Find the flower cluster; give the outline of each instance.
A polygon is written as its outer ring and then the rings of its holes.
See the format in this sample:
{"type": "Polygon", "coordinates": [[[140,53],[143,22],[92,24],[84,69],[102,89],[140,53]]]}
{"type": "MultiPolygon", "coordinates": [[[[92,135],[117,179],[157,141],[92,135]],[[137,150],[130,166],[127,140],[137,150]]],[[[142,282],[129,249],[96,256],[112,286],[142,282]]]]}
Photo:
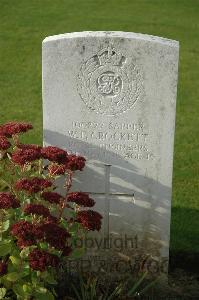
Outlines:
{"type": "Polygon", "coordinates": [[[27,150],[33,150],[38,151],[38,152],[41,156],[41,151],[42,147],[38,145],[34,144],[23,144],[19,143],[17,146],[17,148],[27,150]]]}
{"type": "Polygon", "coordinates": [[[68,161],[66,165],[66,168],[73,171],[79,170],[82,171],[85,166],[86,159],[84,157],[75,155],[71,154],[73,155],[68,155],[68,161]]]}
{"type": "Polygon", "coordinates": [[[17,237],[17,246],[18,244],[19,248],[23,248],[27,246],[35,245],[37,242],[39,240],[43,238],[43,233],[40,227],[34,224],[34,225],[27,221],[18,221],[17,223],[13,224],[11,229],[11,233],[16,239],[17,237]]]}
{"type": "Polygon", "coordinates": [[[31,194],[34,193],[40,192],[40,191],[44,190],[44,189],[52,186],[52,182],[46,179],[35,177],[33,177],[29,179],[26,178],[18,180],[15,184],[15,188],[18,190],[23,191],[25,191],[31,194]]]}
{"type": "Polygon", "coordinates": [[[45,217],[49,217],[50,216],[50,212],[48,208],[47,209],[44,205],[40,204],[27,204],[24,209],[24,213],[29,215],[30,214],[34,214],[45,217]]]}
{"type": "Polygon", "coordinates": [[[41,224],[40,229],[42,230],[45,240],[53,247],[59,250],[64,250],[64,249],[67,245],[67,241],[69,237],[70,239],[70,233],[69,235],[68,231],[61,227],[56,224],[51,223],[41,224]]]}
{"type": "Polygon", "coordinates": [[[64,150],[54,146],[43,147],[32,144],[25,145],[20,142],[20,134],[32,129],[32,125],[28,123],[18,122],[10,122],[0,126],[0,163],[1,173],[4,181],[7,185],[9,192],[0,192],[0,207],[2,218],[2,239],[6,241],[5,247],[2,247],[0,263],[0,276],[3,276],[2,286],[9,287],[17,298],[19,296],[17,288],[15,289],[17,281],[11,285],[9,276],[4,276],[6,274],[14,273],[14,275],[20,273],[25,275],[20,278],[20,285],[28,287],[27,291],[19,289],[23,292],[21,299],[36,299],[41,287],[49,289],[45,295],[51,295],[53,300],[54,291],[51,279],[56,278],[56,272],[51,268],[56,268],[65,258],[69,256],[76,246],[73,240],[92,230],[100,230],[102,216],[95,211],[83,209],[93,207],[95,202],[87,193],[81,192],[71,192],[72,183],[75,171],[82,171],[86,161],[84,157],[73,154],[69,154],[64,150]],[[64,181],[65,193],[62,195],[56,192],[57,175],[65,175],[64,181]],[[39,290],[34,290],[36,285],[39,290]]]}
{"type": "Polygon", "coordinates": [[[93,207],[95,205],[95,201],[91,198],[90,198],[88,194],[83,192],[72,192],[68,194],[67,199],[68,202],[73,202],[79,205],[80,206],[89,207],[93,207]]]}
{"type": "Polygon", "coordinates": [[[43,192],[41,195],[43,199],[49,202],[50,203],[52,203],[59,204],[62,199],[63,201],[63,197],[59,194],[55,192],[43,192]]]}
{"type": "Polygon", "coordinates": [[[0,192],[0,209],[3,209],[16,208],[20,207],[20,204],[19,200],[16,199],[11,193],[7,192],[0,192]]]}
{"type": "Polygon", "coordinates": [[[59,219],[57,217],[50,215],[48,216],[47,216],[44,223],[47,224],[51,223],[54,224],[59,222],[59,219]]]}
{"type": "Polygon", "coordinates": [[[85,158],[84,158],[80,156],[73,155],[69,155],[65,164],[60,164],[54,163],[48,166],[48,170],[50,175],[53,176],[66,174],[64,173],[68,171],[67,170],[75,171],[79,170],[82,171],[85,165],[85,158]]]}
{"type": "Polygon", "coordinates": [[[3,129],[3,125],[0,125],[0,136],[5,136],[3,129]]]}
{"type": "Polygon", "coordinates": [[[98,232],[101,228],[101,222],[102,216],[97,212],[92,210],[88,210],[86,211],[79,211],[77,214],[77,222],[81,223],[83,227],[89,230],[93,231],[97,230],[98,232]]]}
{"type": "Polygon", "coordinates": [[[6,149],[10,148],[11,144],[5,136],[1,136],[0,134],[0,150],[8,150],[6,149]]]}
{"type": "Polygon", "coordinates": [[[16,164],[20,165],[24,165],[25,164],[36,160],[41,158],[41,147],[36,145],[18,145],[18,149],[13,152],[12,157],[12,161],[16,164]]]}
{"type": "Polygon", "coordinates": [[[59,164],[65,164],[67,162],[67,158],[68,156],[67,152],[62,149],[61,149],[57,147],[51,146],[47,146],[49,147],[44,147],[41,151],[42,157],[49,160],[49,161],[56,162],[59,164]]]}
{"type": "Polygon", "coordinates": [[[40,271],[42,272],[46,270],[46,268],[50,266],[53,267],[57,267],[59,263],[59,259],[56,255],[52,254],[49,253],[43,250],[35,249],[31,251],[29,255],[29,262],[30,266],[33,270],[40,271]]]}
{"type": "Polygon", "coordinates": [[[34,127],[29,123],[21,122],[9,122],[1,126],[0,127],[0,135],[1,135],[5,136],[9,138],[13,136],[14,135],[26,132],[34,127]]]}

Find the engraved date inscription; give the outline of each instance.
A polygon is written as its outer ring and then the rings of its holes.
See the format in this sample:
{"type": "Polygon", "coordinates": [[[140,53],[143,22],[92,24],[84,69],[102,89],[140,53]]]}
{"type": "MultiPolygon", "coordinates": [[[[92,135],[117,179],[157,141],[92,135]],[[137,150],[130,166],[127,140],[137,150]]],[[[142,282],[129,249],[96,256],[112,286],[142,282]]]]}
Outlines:
{"type": "Polygon", "coordinates": [[[106,155],[115,157],[118,155],[126,159],[145,160],[149,160],[154,159],[154,155],[150,148],[150,137],[149,133],[146,129],[144,123],[122,123],[110,122],[106,124],[102,122],[86,122],[72,121],[72,127],[67,133],[71,140],[71,147],[75,146],[75,140],[76,141],[83,141],[91,144],[91,147],[85,147],[82,154],[86,155],[86,156],[91,158],[95,157],[95,154],[100,152],[102,156],[107,156],[106,155]]]}

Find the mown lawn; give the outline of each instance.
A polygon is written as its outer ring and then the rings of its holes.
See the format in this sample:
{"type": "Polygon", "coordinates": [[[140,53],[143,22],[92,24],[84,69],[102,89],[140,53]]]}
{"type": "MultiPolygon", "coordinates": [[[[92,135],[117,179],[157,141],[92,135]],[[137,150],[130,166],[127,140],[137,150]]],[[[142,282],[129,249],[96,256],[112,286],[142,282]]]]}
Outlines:
{"type": "Polygon", "coordinates": [[[42,143],[42,109],[41,86],[41,42],[47,36],[67,32],[89,30],[114,30],[138,32],[161,36],[180,41],[180,61],[177,109],[174,167],[172,220],[171,235],[171,250],[182,250],[192,252],[199,252],[199,123],[199,58],[199,0],[193,0],[144,0],[55,0],[17,0],[0,0],[0,123],[10,120],[27,120],[34,124],[35,129],[26,140],[36,143],[42,143]]]}

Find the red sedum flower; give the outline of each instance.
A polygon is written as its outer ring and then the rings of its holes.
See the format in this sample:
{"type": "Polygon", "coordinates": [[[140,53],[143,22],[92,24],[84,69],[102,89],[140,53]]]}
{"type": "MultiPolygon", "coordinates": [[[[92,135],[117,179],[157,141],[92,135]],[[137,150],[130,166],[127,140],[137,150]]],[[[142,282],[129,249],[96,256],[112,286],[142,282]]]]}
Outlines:
{"type": "Polygon", "coordinates": [[[16,164],[20,165],[24,165],[25,164],[36,160],[41,158],[41,147],[36,145],[19,145],[17,150],[14,151],[12,155],[12,161],[16,164]]]}
{"type": "Polygon", "coordinates": [[[41,153],[41,151],[42,147],[36,144],[23,144],[21,143],[17,145],[17,148],[27,150],[36,150],[41,153]]]}
{"type": "Polygon", "coordinates": [[[45,205],[39,204],[27,204],[24,209],[25,214],[34,214],[39,215],[44,217],[48,217],[50,214],[50,213],[49,209],[44,206],[45,205]]]}
{"type": "Polygon", "coordinates": [[[66,163],[66,168],[72,171],[74,171],[78,170],[82,171],[85,165],[86,159],[84,157],[75,155],[73,154],[69,155],[68,156],[68,161],[66,163]]]}
{"type": "Polygon", "coordinates": [[[59,221],[57,217],[50,215],[47,217],[46,218],[44,223],[46,224],[53,223],[54,224],[59,222],[57,221],[59,221]]]}
{"type": "Polygon", "coordinates": [[[26,132],[34,127],[29,123],[21,122],[16,122],[12,121],[14,122],[9,122],[1,126],[1,130],[0,130],[3,134],[4,135],[9,138],[13,136],[11,135],[14,135],[26,132]]]}
{"type": "Polygon", "coordinates": [[[34,225],[27,221],[18,221],[17,223],[13,224],[11,230],[11,234],[18,239],[18,243],[19,248],[23,248],[27,246],[34,245],[38,242],[37,241],[43,238],[43,233],[40,227],[39,226],[34,224],[34,225]]]}
{"type": "Polygon", "coordinates": [[[82,224],[82,226],[89,230],[93,231],[97,230],[98,232],[101,228],[101,221],[102,217],[98,212],[90,210],[86,210],[88,211],[80,211],[77,213],[77,217],[76,221],[82,224]]]}
{"type": "Polygon", "coordinates": [[[4,136],[0,134],[0,150],[7,150],[11,145],[7,138],[4,136]]]}
{"type": "Polygon", "coordinates": [[[42,156],[42,157],[49,160],[49,161],[58,162],[56,163],[61,164],[66,163],[68,154],[67,153],[66,151],[57,147],[53,146],[47,146],[49,147],[45,147],[41,150],[42,156]]]}
{"type": "Polygon", "coordinates": [[[59,250],[61,250],[65,248],[67,240],[70,236],[70,235],[68,232],[68,231],[54,223],[45,223],[44,225],[43,223],[40,227],[44,234],[45,239],[50,245],[51,246],[59,250]]]}
{"type": "Polygon", "coordinates": [[[93,207],[95,205],[95,201],[91,198],[90,198],[88,194],[83,192],[70,192],[72,193],[68,194],[67,199],[68,202],[73,202],[81,206],[88,207],[93,207]]]}
{"type": "Polygon", "coordinates": [[[17,241],[17,245],[19,248],[20,249],[24,249],[22,248],[28,247],[34,245],[36,245],[37,242],[38,241],[32,238],[30,239],[19,238],[17,241]]]}
{"type": "Polygon", "coordinates": [[[2,276],[6,274],[7,273],[7,269],[8,267],[6,262],[5,264],[5,262],[1,260],[0,263],[0,276],[2,276]]]}
{"type": "Polygon", "coordinates": [[[31,251],[29,255],[29,262],[30,266],[33,270],[40,271],[42,272],[46,270],[46,268],[50,266],[53,267],[57,267],[59,263],[59,259],[56,255],[52,254],[49,253],[43,250],[35,249],[31,251]]]}
{"type": "Polygon", "coordinates": [[[0,192],[0,209],[3,209],[16,208],[20,207],[20,203],[19,200],[16,199],[15,196],[8,192],[0,192]]]}
{"type": "Polygon", "coordinates": [[[41,178],[35,177],[31,177],[33,178],[27,179],[26,178],[18,180],[15,184],[15,188],[18,190],[25,191],[31,194],[34,193],[40,192],[40,191],[44,190],[44,189],[52,186],[52,182],[48,180],[41,178]]]}
{"type": "Polygon", "coordinates": [[[43,192],[41,196],[42,196],[42,198],[50,203],[52,203],[59,204],[62,199],[63,201],[63,196],[55,192],[43,192]]]}

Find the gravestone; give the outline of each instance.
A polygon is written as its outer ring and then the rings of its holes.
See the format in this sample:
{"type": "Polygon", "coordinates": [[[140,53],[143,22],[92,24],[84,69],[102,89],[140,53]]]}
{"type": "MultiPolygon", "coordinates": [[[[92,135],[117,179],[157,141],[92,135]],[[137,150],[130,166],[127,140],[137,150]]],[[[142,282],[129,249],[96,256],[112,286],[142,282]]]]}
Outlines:
{"type": "Polygon", "coordinates": [[[163,260],[168,260],[169,250],[171,199],[173,150],[174,138],[179,46],[177,41],[141,34],[122,32],[77,32],[48,37],[43,41],[43,89],[44,145],[55,145],[66,149],[70,152],[77,153],[86,157],[87,165],[84,171],[77,174],[73,189],[90,193],[96,202],[96,208],[103,216],[103,226],[101,232],[95,236],[109,237],[109,253],[120,244],[120,254],[131,255],[128,248],[136,248],[137,252],[163,260]]]}

